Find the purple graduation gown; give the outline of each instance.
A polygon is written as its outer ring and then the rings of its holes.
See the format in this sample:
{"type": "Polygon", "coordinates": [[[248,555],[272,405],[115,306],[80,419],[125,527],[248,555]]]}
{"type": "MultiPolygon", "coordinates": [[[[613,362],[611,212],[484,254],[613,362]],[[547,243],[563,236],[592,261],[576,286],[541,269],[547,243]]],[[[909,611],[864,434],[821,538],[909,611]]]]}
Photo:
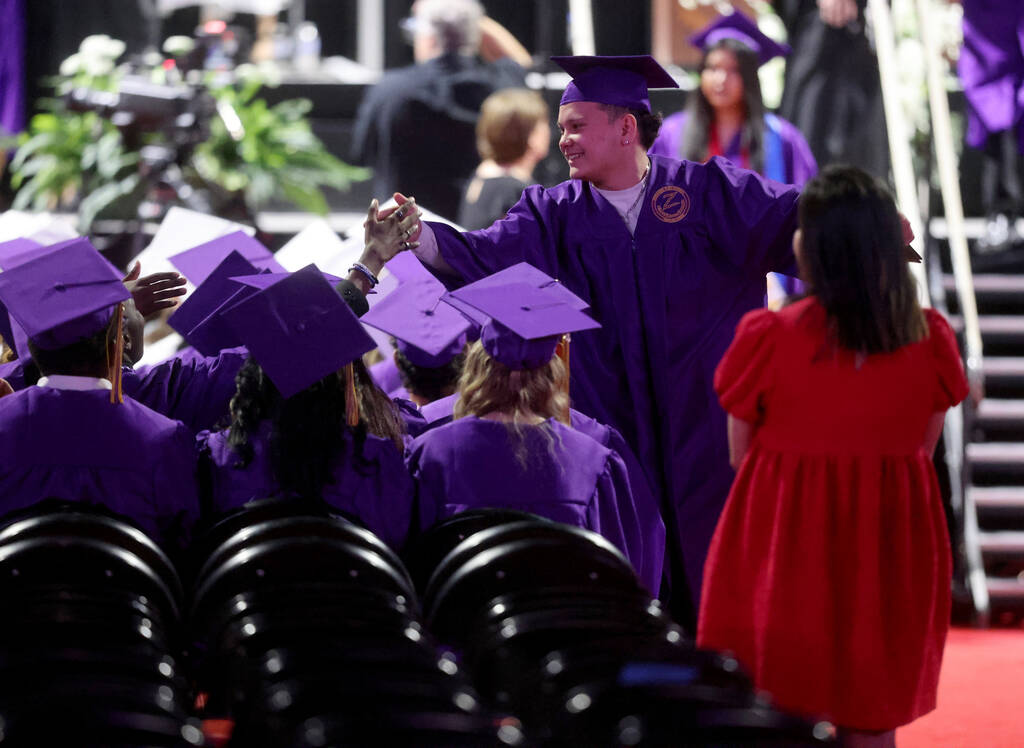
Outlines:
{"type": "Polygon", "coordinates": [[[973,147],[982,148],[990,135],[1015,128],[1018,134],[1018,148],[1024,154],[1024,7],[1020,3],[1003,0],[968,0],[963,3],[963,31],[964,41],[959,60],[958,69],[968,106],[966,142],[973,147]]]}
{"type": "MultiPolygon", "coordinates": [[[[766,115],[766,150],[765,167],[761,173],[771,179],[801,187],[817,173],[817,164],[806,140],[793,124],[775,115],[766,115]]],[[[661,127],[657,138],[649,150],[649,154],[681,159],[682,142],[688,119],[688,112],[682,111],[666,117],[661,127]]],[[[742,156],[739,133],[721,155],[736,165],[742,165],[742,156]]]]}
{"type": "Polygon", "coordinates": [[[398,410],[398,414],[405,426],[406,432],[404,436],[404,442],[407,449],[410,446],[413,439],[427,430],[429,426],[417,405],[410,400],[405,399],[401,397],[393,397],[392,400],[398,410]]]}
{"type": "Polygon", "coordinates": [[[392,392],[402,387],[402,383],[399,371],[397,365],[392,357],[387,357],[369,367],[369,373],[376,384],[385,392],[392,392]]]}
{"type": "MultiPolygon", "coordinates": [[[[324,487],[323,499],[332,506],[361,520],[372,531],[393,548],[398,549],[404,544],[412,524],[412,482],[404,466],[402,453],[389,441],[368,433],[359,458],[350,453],[355,444],[350,436],[346,438],[346,448],[334,469],[333,482],[324,487]]],[[[197,437],[210,465],[212,509],[219,513],[238,507],[249,501],[273,496],[279,491],[270,466],[267,445],[271,424],[266,420],[253,440],[254,458],[245,468],[237,466],[239,458],[227,441],[228,431],[203,432],[197,437]]]]}
{"type": "Polygon", "coordinates": [[[19,133],[25,127],[25,61],[26,33],[24,0],[0,0],[0,135],[19,133]]]}
{"type": "MultiPolygon", "coordinates": [[[[660,513],[657,499],[651,489],[648,479],[635,455],[617,430],[574,409],[570,409],[570,421],[574,429],[588,436],[617,454],[626,466],[633,501],[640,524],[641,559],[637,568],[638,574],[650,591],[657,596],[659,591],[664,561],[666,532],[665,525],[660,513]]],[[[421,411],[430,429],[452,422],[454,406],[459,397],[457,393],[422,406],[421,411]]]]}
{"type": "Polygon", "coordinates": [[[229,418],[229,403],[236,390],[235,377],[248,356],[247,349],[241,348],[224,349],[217,357],[205,357],[188,349],[158,364],[125,371],[123,377],[123,388],[125,393],[165,416],[181,421],[194,432],[212,428],[229,418]]]}
{"type": "Polygon", "coordinates": [[[474,281],[523,260],[558,279],[592,306],[590,312],[603,328],[573,334],[571,392],[574,408],[616,428],[633,448],[661,500],[668,532],[676,532],[693,598],[697,602],[707,548],[734,475],[728,461],[726,419],[713,390],[713,374],[743,313],[763,305],[766,272],[775,271],[796,275],[791,243],[796,224],[797,189],[767,180],[717,157],[704,164],[652,156],[647,189],[634,238],[615,209],[585,182],[572,179],[549,189],[531,185],[506,218],[478,232],[461,233],[443,224],[431,223],[442,257],[464,281],[474,281]]]}
{"type": "Polygon", "coordinates": [[[26,387],[24,367],[22,360],[16,360],[0,364],[0,379],[6,380],[16,392],[26,387]]]}
{"type": "Polygon", "coordinates": [[[126,397],[122,404],[112,404],[107,390],[70,391],[33,386],[0,399],[0,512],[22,508],[47,498],[96,503],[134,519],[145,532],[166,546],[184,546],[199,513],[196,484],[193,437],[185,427],[126,397]]]}
{"type": "MultiPolygon", "coordinates": [[[[497,507],[517,509],[597,532],[621,549],[637,570],[643,567],[641,523],[632,499],[627,469],[619,456],[589,437],[553,420],[546,422],[552,433],[545,437],[540,427],[524,427],[527,467],[519,462],[506,424],[467,416],[427,432],[414,441],[406,462],[416,484],[420,526],[425,528],[456,513],[478,507],[497,507]]],[[[659,580],[642,579],[649,588],[659,580]]]]}

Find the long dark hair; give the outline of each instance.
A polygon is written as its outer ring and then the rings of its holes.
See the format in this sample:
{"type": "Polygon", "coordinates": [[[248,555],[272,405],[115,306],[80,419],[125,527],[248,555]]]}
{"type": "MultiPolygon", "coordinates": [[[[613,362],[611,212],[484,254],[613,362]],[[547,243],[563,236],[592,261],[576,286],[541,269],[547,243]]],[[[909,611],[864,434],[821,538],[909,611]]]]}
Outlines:
{"type": "Polygon", "coordinates": [[[827,167],[804,187],[799,200],[798,215],[802,238],[800,258],[801,276],[808,285],[808,293],[815,295],[826,311],[831,337],[842,348],[865,354],[890,352],[927,337],[927,324],[918,302],[916,285],[908,267],[900,217],[892,196],[880,181],[857,167],[835,165],[827,167]]]}
{"type": "Polygon", "coordinates": [[[244,467],[252,461],[254,452],[251,440],[263,421],[271,421],[268,451],[270,466],[277,484],[284,493],[309,498],[319,497],[324,486],[331,482],[334,468],[349,443],[345,435],[352,433],[352,459],[357,466],[361,463],[363,446],[367,432],[389,439],[401,450],[404,427],[394,404],[373,382],[361,360],[353,364],[360,403],[360,424],[351,429],[346,422],[345,372],[333,372],[296,395],[285,399],[255,360],[249,357],[236,376],[236,393],[230,403],[231,420],[228,442],[238,456],[237,466],[244,467]]]}
{"type": "MultiPolygon", "coordinates": [[[[741,128],[741,145],[749,154],[751,170],[758,172],[764,171],[764,121],[765,109],[758,75],[759,61],[757,54],[746,45],[735,39],[725,38],[705,50],[700,69],[704,70],[711,52],[724,48],[736,56],[743,87],[744,123],[741,128]]],[[[686,131],[681,141],[681,158],[702,163],[709,157],[708,148],[714,115],[712,107],[699,86],[690,94],[686,107],[688,114],[686,131]]],[[[726,148],[728,144],[722,143],[722,149],[726,148]]]]}

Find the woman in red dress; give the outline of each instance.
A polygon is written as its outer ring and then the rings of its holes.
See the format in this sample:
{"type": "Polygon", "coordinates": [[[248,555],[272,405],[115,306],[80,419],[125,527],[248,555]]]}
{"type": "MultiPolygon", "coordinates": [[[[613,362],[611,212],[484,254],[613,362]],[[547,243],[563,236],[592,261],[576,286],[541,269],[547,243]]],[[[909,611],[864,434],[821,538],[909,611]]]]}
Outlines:
{"type": "Polygon", "coordinates": [[[804,188],[793,246],[810,295],[780,311],[756,310],[745,315],[715,375],[716,392],[729,415],[730,456],[738,472],[709,551],[699,618],[698,644],[732,651],[783,709],[827,716],[840,727],[847,746],[894,746],[894,729],[933,709],[950,608],[951,557],[944,513],[931,457],[941,431],[945,411],[966,397],[968,389],[954,333],[938,312],[918,306],[915,284],[907,266],[900,217],[888,191],[865,172],[851,167],[829,167],[804,188]]]}

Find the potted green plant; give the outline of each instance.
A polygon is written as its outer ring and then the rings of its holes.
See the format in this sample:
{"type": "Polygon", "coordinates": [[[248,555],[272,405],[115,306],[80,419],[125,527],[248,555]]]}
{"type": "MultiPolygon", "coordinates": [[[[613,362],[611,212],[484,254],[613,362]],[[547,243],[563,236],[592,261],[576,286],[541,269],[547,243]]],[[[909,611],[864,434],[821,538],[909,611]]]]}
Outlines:
{"type": "MultiPolygon", "coordinates": [[[[40,103],[44,111],[31,118],[26,132],[14,138],[0,139],[0,148],[16,149],[9,164],[15,209],[44,210],[77,210],[80,230],[86,234],[97,217],[134,218],[148,188],[140,172],[140,148],[161,141],[161,133],[146,133],[128,142],[111,120],[95,111],[74,111],[68,105],[67,93],[77,89],[115,93],[127,69],[117,64],[126,49],[122,42],[100,35],[86,38],[77,53],[61,63],[60,74],[52,81],[56,97],[40,103]]],[[[228,75],[222,73],[193,76],[188,83],[213,98],[217,113],[208,123],[208,137],[189,152],[182,171],[190,186],[210,194],[214,212],[229,211],[229,205],[240,203],[249,218],[271,199],[281,199],[303,210],[319,214],[328,212],[323,188],[345,189],[354,181],[366,179],[369,171],[346,164],[329,153],[313,132],[307,117],[311,104],[303,99],[289,100],[270,106],[258,93],[275,82],[267,70],[245,64],[228,75]]],[[[156,83],[168,82],[168,67],[160,56],[143,72],[156,83]]],[[[172,37],[164,47],[174,56],[186,53],[192,40],[172,37]]]]}

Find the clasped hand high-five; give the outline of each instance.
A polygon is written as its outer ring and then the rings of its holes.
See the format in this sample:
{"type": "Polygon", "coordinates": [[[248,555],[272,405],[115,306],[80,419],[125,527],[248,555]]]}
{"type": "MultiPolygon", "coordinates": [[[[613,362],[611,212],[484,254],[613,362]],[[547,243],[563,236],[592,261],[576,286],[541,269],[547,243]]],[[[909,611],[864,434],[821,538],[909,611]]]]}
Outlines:
{"type": "MultiPolygon", "coordinates": [[[[421,214],[415,203],[415,198],[408,197],[396,192],[394,196],[397,206],[381,210],[377,198],[371,202],[364,225],[365,231],[364,239],[367,249],[372,248],[378,256],[381,266],[401,251],[412,249],[419,246],[418,239],[422,230],[420,219],[421,214]]],[[[374,268],[375,273],[380,268],[374,268]]]]}

